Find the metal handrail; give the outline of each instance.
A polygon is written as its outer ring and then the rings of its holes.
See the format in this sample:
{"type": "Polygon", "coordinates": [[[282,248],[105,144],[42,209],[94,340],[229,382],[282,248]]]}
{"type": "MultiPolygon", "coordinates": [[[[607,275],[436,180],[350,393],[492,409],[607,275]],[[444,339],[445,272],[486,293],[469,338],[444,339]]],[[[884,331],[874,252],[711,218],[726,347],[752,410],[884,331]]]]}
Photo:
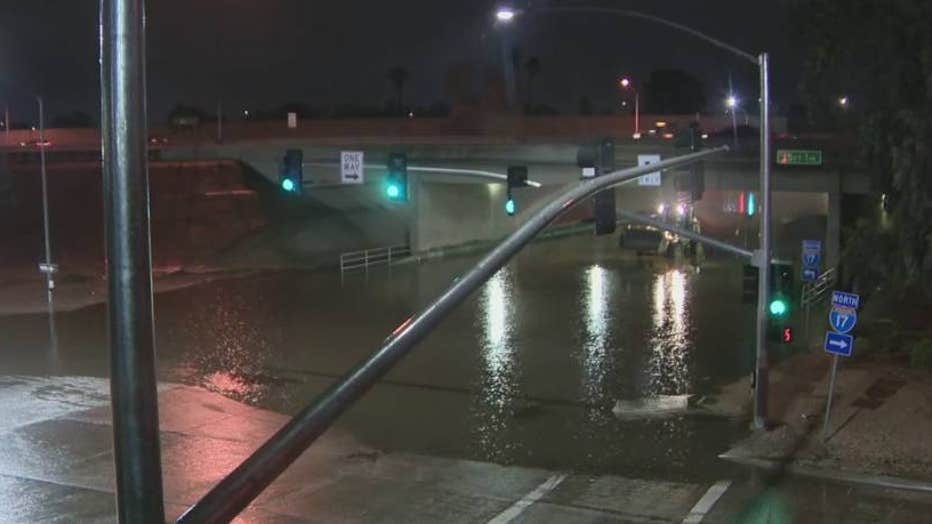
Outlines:
{"type": "Polygon", "coordinates": [[[357,269],[367,269],[371,266],[380,265],[392,265],[393,260],[397,260],[400,257],[409,256],[411,253],[410,247],[405,244],[399,244],[385,247],[343,253],[340,256],[340,274],[357,269]]]}
{"type": "Polygon", "coordinates": [[[561,215],[584,199],[604,189],[630,181],[649,173],[690,164],[729,150],[728,145],[669,159],[656,164],[625,169],[595,178],[566,191],[538,211],[465,274],[457,280],[420,313],[407,319],[390,334],[381,347],[303,409],[274,435],[179,518],[178,523],[212,523],[227,522],[237,515],[293,462],[343,413],[439,324],[442,320],[501,268],[538,234],[561,215]]]}
{"type": "Polygon", "coordinates": [[[836,268],[831,268],[822,274],[814,281],[803,286],[801,301],[802,305],[807,305],[818,304],[822,302],[828,291],[833,285],[836,279],[836,268]]]}

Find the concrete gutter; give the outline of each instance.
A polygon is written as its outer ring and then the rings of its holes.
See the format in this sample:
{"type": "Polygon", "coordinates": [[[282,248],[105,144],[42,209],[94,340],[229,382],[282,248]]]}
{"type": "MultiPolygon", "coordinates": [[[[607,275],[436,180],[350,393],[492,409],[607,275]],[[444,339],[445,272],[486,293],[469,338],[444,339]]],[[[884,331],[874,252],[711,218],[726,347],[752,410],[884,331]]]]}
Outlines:
{"type": "Polygon", "coordinates": [[[837,470],[833,470],[797,463],[766,459],[743,457],[727,452],[718,456],[719,458],[739,464],[772,471],[780,471],[796,475],[840,482],[865,485],[885,489],[895,489],[928,493],[932,493],[932,483],[915,480],[889,476],[867,474],[837,470]]]}

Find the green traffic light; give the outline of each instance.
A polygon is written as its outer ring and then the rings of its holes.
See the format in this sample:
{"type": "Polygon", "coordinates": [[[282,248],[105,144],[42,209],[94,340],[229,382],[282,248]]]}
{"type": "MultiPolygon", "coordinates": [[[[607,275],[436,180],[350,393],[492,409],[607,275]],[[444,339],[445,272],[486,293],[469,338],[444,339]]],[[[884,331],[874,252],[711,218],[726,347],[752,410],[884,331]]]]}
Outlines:
{"type": "Polygon", "coordinates": [[[292,192],[296,190],[296,186],[293,180],[289,178],[285,178],[281,183],[282,189],[287,192],[292,192]]]}
{"type": "Polygon", "coordinates": [[[510,215],[508,216],[513,216],[516,212],[516,204],[514,200],[515,199],[509,199],[506,201],[505,208],[506,214],[510,215]]]}
{"type": "Polygon", "coordinates": [[[771,301],[769,308],[770,313],[775,316],[780,317],[784,316],[788,311],[788,304],[782,299],[778,298],[771,301]]]}
{"type": "Polygon", "coordinates": [[[395,199],[399,197],[401,193],[399,186],[395,184],[389,184],[386,189],[387,196],[391,199],[395,199]]]}

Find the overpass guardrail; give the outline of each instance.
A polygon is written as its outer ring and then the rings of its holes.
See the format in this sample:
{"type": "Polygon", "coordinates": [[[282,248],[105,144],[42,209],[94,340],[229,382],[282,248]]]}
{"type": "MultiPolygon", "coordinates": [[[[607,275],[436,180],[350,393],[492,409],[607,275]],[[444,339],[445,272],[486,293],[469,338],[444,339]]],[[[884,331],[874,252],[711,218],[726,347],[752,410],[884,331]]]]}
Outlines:
{"type": "Polygon", "coordinates": [[[363,269],[367,272],[370,266],[379,266],[386,265],[390,266],[395,262],[403,258],[411,255],[411,251],[410,246],[403,244],[365,250],[342,253],[340,256],[340,272],[341,276],[347,272],[363,269]]]}

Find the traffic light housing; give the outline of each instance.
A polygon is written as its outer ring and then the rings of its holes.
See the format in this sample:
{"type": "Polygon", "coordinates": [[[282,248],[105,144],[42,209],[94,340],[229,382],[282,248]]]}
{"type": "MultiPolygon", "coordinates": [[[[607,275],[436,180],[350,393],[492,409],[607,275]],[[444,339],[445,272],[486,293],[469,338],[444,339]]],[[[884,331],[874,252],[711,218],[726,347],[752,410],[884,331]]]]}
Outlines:
{"type": "Polygon", "coordinates": [[[528,174],[528,170],[526,166],[509,166],[507,170],[507,189],[505,207],[505,211],[508,216],[514,216],[517,212],[517,204],[513,194],[513,188],[527,187],[528,174]]]}
{"type": "MultiPolygon", "coordinates": [[[[596,177],[610,173],[615,170],[615,160],[614,143],[612,139],[606,138],[594,144],[586,144],[579,148],[577,155],[577,163],[580,168],[594,168],[596,177]]],[[[614,233],[616,229],[617,217],[614,187],[597,193],[593,199],[594,204],[593,211],[595,223],[595,235],[604,235],[614,233]]]]}
{"type": "MultiPolygon", "coordinates": [[[[675,186],[677,191],[689,193],[693,203],[702,199],[705,190],[704,167],[703,161],[693,163],[688,166],[688,172],[682,172],[676,179],[675,186]]],[[[692,122],[684,132],[678,134],[675,144],[676,148],[685,148],[693,152],[702,150],[705,146],[701,130],[698,123],[692,122]]]]}
{"type": "Polygon", "coordinates": [[[385,190],[387,198],[392,201],[401,202],[408,202],[407,157],[405,153],[391,153],[388,158],[388,170],[385,185],[385,190]]]}
{"type": "MultiPolygon", "coordinates": [[[[787,262],[775,262],[771,264],[770,300],[766,307],[768,318],[767,338],[771,341],[790,345],[794,340],[792,322],[794,306],[797,302],[797,297],[793,265],[787,262]]],[[[742,289],[742,303],[756,303],[758,295],[759,272],[757,267],[745,265],[743,270],[742,289]]]]}
{"type": "Polygon", "coordinates": [[[793,265],[785,262],[776,262],[771,265],[770,300],[767,309],[769,321],[768,330],[768,337],[771,341],[785,344],[792,343],[793,339],[791,323],[793,306],[795,302],[795,286],[793,265]]]}
{"type": "Polygon", "coordinates": [[[303,192],[303,151],[298,149],[292,149],[286,151],[282,164],[279,180],[281,189],[287,193],[299,195],[303,192]]]}

